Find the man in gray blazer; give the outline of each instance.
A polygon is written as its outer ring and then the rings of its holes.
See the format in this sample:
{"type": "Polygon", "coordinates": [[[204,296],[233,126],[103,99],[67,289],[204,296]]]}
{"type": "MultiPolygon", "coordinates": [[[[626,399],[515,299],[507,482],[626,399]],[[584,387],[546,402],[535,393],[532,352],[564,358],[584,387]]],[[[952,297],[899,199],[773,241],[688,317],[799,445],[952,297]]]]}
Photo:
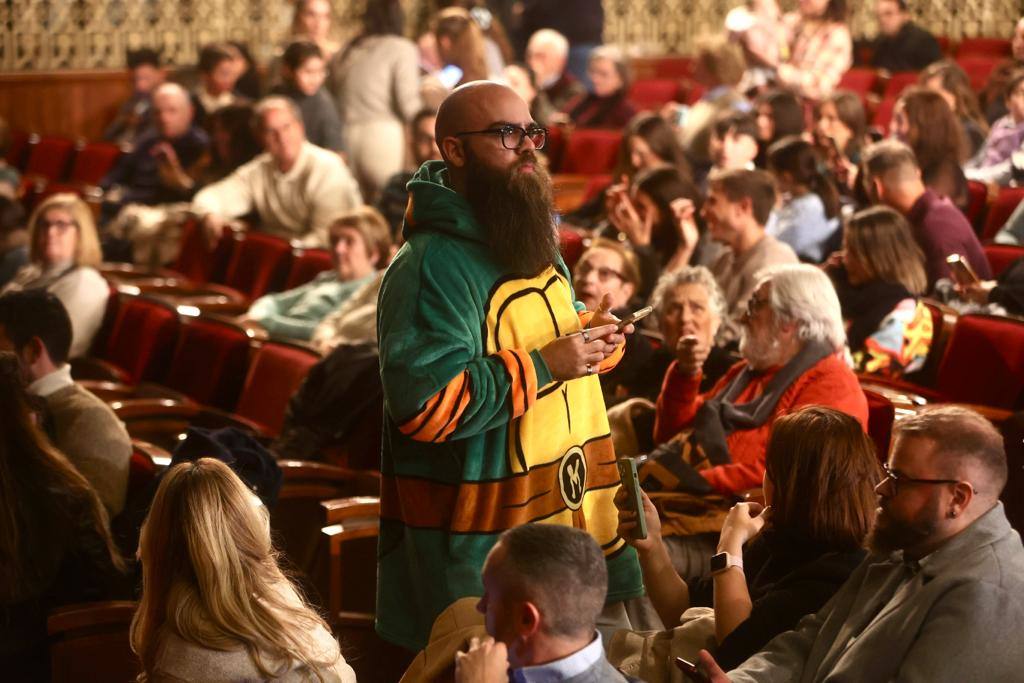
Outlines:
{"type": "Polygon", "coordinates": [[[942,405],[897,423],[885,478],[876,488],[881,507],[868,541],[872,553],[819,613],[805,617],[794,630],[778,635],[763,650],[726,676],[706,651],[701,653],[701,664],[713,682],[786,681],[816,682],[865,681],[1011,681],[1024,677],[1024,651],[1019,641],[1024,625],[1024,551],[1019,534],[1009,526],[999,496],[1008,478],[1003,438],[989,421],[967,408],[942,405]]]}
{"type": "Polygon", "coordinates": [[[456,654],[456,683],[532,683],[541,681],[553,683],[625,683],[628,679],[607,662],[597,624],[604,607],[607,588],[607,569],[602,551],[590,535],[583,531],[559,525],[534,523],[514,528],[504,532],[487,557],[482,574],[484,594],[476,608],[484,614],[488,639],[472,638],[468,652],[456,654]]]}

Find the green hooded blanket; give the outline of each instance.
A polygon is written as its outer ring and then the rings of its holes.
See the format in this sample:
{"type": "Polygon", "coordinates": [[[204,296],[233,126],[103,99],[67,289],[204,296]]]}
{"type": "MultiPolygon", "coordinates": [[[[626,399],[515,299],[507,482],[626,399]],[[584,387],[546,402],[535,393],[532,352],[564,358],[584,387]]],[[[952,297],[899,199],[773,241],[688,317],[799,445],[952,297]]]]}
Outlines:
{"type": "Polygon", "coordinates": [[[490,252],[485,231],[476,221],[466,200],[447,186],[444,162],[428,162],[412,177],[404,230],[406,242],[384,276],[378,307],[380,359],[385,398],[377,614],[377,631],[385,638],[415,651],[424,647],[436,616],[455,599],[482,594],[481,570],[486,555],[503,530],[530,522],[564,524],[587,530],[605,551],[609,573],[608,602],[641,596],[642,583],[635,552],[616,534],[617,516],[612,499],[620,483],[598,376],[589,376],[566,382],[554,382],[539,350],[553,339],[582,329],[590,315],[575,301],[567,268],[562,261],[529,278],[508,274],[490,252]]]}

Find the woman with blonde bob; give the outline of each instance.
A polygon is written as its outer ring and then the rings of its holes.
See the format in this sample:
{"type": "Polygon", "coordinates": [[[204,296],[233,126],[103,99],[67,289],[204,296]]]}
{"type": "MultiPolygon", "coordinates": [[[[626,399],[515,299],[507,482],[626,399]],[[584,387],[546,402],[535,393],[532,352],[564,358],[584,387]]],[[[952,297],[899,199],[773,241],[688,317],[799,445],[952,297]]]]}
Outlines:
{"type": "Polygon", "coordinates": [[[210,458],[175,465],[161,481],[141,532],[139,554],[143,572],[142,596],[131,629],[131,646],[141,660],[143,672],[139,680],[186,680],[227,681],[263,679],[354,683],[355,676],[322,619],[300,597],[291,581],[281,572],[270,538],[269,518],[265,508],[226,464],[210,458]]]}
{"type": "Polygon", "coordinates": [[[29,222],[29,263],[22,267],[0,293],[33,289],[45,289],[61,300],[71,319],[73,336],[69,357],[75,358],[86,354],[102,322],[109,293],[109,286],[96,269],[102,259],[102,255],[94,219],[90,210],[83,200],[73,194],[61,193],[47,198],[34,211],[29,222]]]}
{"type": "MultiPolygon", "coordinates": [[[[637,515],[628,508],[624,489],[614,499],[620,508],[618,533],[637,549],[645,584],[651,601],[666,627],[673,628],[694,615],[683,613],[692,606],[713,607],[713,654],[724,670],[734,668],[762,648],[775,636],[794,627],[804,615],[816,612],[831,598],[865,556],[864,543],[877,507],[874,487],[882,477],[874,445],[855,418],[825,406],[807,406],[775,420],[767,447],[763,487],[764,503],[740,502],[731,509],[721,531],[710,576],[685,582],[676,572],[662,537],[658,512],[645,492],[642,496],[648,534],[645,540],[632,540],[637,515]]],[[[691,656],[706,643],[705,634],[687,624],[687,632],[673,638],[673,645],[691,649],[671,653],[691,656]]],[[[639,671],[637,675],[644,680],[669,680],[657,671],[639,671]]]]}
{"type": "Polygon", "coordinates": [[[932,340],[931,314],[919,299],[927,290],[925,259],[910,226],[901,214],[887,207],[873,207],[857,213],[848,222],[844,230],[842,263],[832,262],[828,271],[838,295],[847,332],[847,342],[857,370],[894,377],[921,370],[932,340]]]}

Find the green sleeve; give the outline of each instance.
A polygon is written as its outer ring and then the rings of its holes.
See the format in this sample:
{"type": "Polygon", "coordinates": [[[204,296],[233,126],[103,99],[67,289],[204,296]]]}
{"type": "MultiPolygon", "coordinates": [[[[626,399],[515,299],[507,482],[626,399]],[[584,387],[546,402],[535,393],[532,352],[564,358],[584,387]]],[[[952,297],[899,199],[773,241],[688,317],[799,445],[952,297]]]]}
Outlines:
{"type": "Polygon", "coordinates": [[[551,376],[538,351],[508,350],[485,356],[482,349],[483,306],[486,289],[472,279],[481,277],[459,252],[428,242],[411,249],[390,267],[382,286],[378,313],[381,370],[387,411],[403,433],[419,441],[439,441],[472,437],[502,425],[524,413],[536,399],[537,389],[551,382],[551,376]]]}

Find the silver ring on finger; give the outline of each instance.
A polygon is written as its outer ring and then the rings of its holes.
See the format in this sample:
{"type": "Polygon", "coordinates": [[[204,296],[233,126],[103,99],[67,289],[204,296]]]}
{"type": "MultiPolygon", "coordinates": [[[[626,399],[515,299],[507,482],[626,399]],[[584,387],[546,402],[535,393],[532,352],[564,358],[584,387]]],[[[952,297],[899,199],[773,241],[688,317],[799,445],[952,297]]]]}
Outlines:
{"type": "Polygon", "coordinates": [[[581,331],[581,334],[583,338],[585,343],[589,343],[591,341],[590,339],[589,332],[586,328],[581,331]]]}
{"type": "Polygon", "coordinates": [[[593,374],[593,366],[591,363],[587,363],[585,368],[586,370],[586,375],[589,376],[593,374]]]}

